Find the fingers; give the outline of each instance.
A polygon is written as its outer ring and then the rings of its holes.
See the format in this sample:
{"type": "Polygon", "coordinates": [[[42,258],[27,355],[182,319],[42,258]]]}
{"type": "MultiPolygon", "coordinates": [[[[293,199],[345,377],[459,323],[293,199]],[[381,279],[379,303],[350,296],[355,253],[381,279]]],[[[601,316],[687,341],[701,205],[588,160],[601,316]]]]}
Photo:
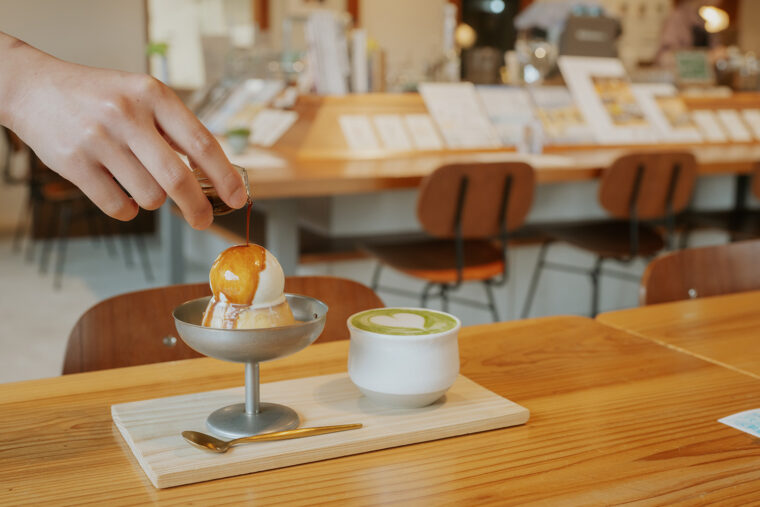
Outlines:
{"type": "Polygon", "coordinates": [[[208,176],[219,195],[228,205],[234,208],[241,208],[247,201],[247,195],[241,175],[232,167],[216,139],[172,92],[163,93],[162,99],[155,101],[155,116],[159,127],[171,144],[175,145],[195,163],[208,176]]]}
{"type": "Polygon", "coordinates": [[[139,206],[147,210],[156,210],[165,202],[166,193],[130,150],[126,147],[115,142],[105,140],[98,145],[96,157],[127,191],[139,206]]]}
{"type": "Polygon", "coordinates": [[[136,129],[129,138],[129,147],[142,165],[147,168],[153,178],[174,201],[179,207],[185,219],[193,228],[204,229],[212,223],[213,218],[211,205],[201,190],[197,181],[190,170],[170,147],[156,129],[151,127],[136,129]]]}
{"type": "Polygon", "coordinates": [[[137,203],[126,194],[119,186],[108,171],[100,165],[93,163],[82,163],[77,166],[75,170],[67,171],[67,176],[71,182],[81,189],[89,199],[105,213],[113,218],[123,221],[128,221],[135,218],[139,210],[137,203]]]}

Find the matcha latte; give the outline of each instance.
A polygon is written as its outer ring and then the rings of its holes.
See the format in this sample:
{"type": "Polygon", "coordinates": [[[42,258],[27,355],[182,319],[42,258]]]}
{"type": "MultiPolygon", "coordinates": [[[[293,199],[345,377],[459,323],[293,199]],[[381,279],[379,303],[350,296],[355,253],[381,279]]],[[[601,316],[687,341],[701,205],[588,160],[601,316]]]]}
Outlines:
{"type": "Polygon", "coordinates": [[[352,326],[361,330],[386,335],[409,336],[416,336],[437,334],[454,329],[458,324],[457,320],[448,314],[425,309],[397,308],[379,308],[365,311],[352,316],[349,321],[352,326]]]}
{"type": "Polygon", "coordinates": [[[457,379],[459,370],[458,333],[461,323],[454,315],[422,308],[378,308],[357,313],[348,318],[347,324],[351,335],[348,362],[348,370],[351,380],[370,401],[384,405],[409,408],[422,407],[443,399],[443,395],[457,379]]]}

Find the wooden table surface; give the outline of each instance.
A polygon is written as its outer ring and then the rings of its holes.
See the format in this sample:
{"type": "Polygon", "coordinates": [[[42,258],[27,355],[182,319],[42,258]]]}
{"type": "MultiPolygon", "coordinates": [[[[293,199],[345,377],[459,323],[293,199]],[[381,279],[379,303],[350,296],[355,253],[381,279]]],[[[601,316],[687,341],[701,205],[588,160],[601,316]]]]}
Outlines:
{"type": "Polygon", "coordinates": [[[760,378],[760,294],[760,290],[735,294],[654,305],[605,313],[596,317],[598,321],[729,368],[760,378]]]}
{"type": "MultiPolygon", "coordinates": [[[[371,504],[398,502],[414,505],[439,503],[478,504],[524,504],[534,502],[577,504],[708,502],[721,500],[742,503],[760,500],[760,447],[756,438],[716,422],[719,417],[760,406],[760,380],[579,317],[556,317],[464,328],[461,334],[461,369],[470,379],[532,410],[527,425],[163,490],[154,490],[111,421],[110,404],[241,385],[243,367],[206,358],[0,385],[0,504],[52,504],[239,503],[324,505],[328,503],[371,504]]],[[[314,345],[293,356],[261,365],[264,382],[346,371],[347,341],[314,345]]]]}
{"type": "Polygon", "coordinates": [[[686,147],[667,146],[663,147],[648,146],[623,148],[598,147],[591,149],[583,149],[555,151],[548,149],[543,155],[525,155],[504,151],[468,152],[445,152],[438,154],[423,154],[406,157],[391,158],[339,160],[310,160],[272,152],[264,152],[279,162],[280,167],[257,168],[251,157],[229,155],[232,161],[248,169],[251,183],[257,199],[289,198],[349,194],[418,187],[421,179],[438,167],[451,163],[508,161],[523,160],[533,165],[537,172],[537,183],[557,183],[597,179],[613,160],[623,154],[635,151],[662,149],[690,150],[696,155],[701,175],[722,174],[738,174],[750,172],[760,158],[760,144],[727,144],[686,147]]]}

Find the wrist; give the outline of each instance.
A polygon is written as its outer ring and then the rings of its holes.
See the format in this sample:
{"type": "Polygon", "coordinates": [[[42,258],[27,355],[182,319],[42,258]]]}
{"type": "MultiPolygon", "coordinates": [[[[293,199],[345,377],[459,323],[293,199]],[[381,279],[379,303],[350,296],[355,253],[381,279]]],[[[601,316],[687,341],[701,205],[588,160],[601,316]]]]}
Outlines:
{"type": "Polygon", "coordinates": [[[20,40],[0,32],[0,125],[4,125],[13,130],[17,130],[14,126],[18,121],[22,113],[25,96],[30,92],[34,83],[39,79],[39,75],[43,73],[43,67],[47,60],[54,60],[54,58],[32,47],[20,40]]]}

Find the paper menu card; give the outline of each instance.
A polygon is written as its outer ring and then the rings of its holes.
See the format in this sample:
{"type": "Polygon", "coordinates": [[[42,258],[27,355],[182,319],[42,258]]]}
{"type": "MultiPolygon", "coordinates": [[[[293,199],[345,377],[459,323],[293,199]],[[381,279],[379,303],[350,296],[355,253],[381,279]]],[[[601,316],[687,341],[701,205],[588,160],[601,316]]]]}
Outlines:
{"type": "Polygon", "coordinates": [[[751,409],[724,417],[717,421],[720,422],[758,438],[760,438],[760,409],[751,409]]]}
{"type": "Polygon", "coordinates": [[[737,110],[719,110],[717,113],[718,120],[720,121],[730,140],[738,142],[748,142],[752,140],[752,136],[745,125],[737,110]]]}
{"type": "Polygon", "coordinates": [[[742,116],[745,122],[751,130],[754,136],[758,140],[760,140],[760,109],[746,109],[742,111],[742,116]]]}
{"type": "Polygon", "coordinates": [[[449,148],[482,148],[497,147],[501,145],[499,138],[483,109],[473,83],[422,83],[419,87],[419,92],[423,99],[430,114],[436,123],[443,137],[446,144],[449,148]]]}
{"type": "Polygon", "coordinates": [[[281,81],[275,80],[249,79],[234,87],[228,94],[224,94],[221,98],[213,100],[203,106],[198,115],[205,126],[214,134],[223,135],[228,129],[248,124],[252,117],[246,114],[249,109],[254,110],[273,101],[282,91],[286,85],[281,81]],[[238,122],[244,116],[244,121],[238,122]]]}
{"type": "Polygon", "coordinates": [[[546,144],[590,144],[594,142],[594,134],[576,105],[568,89],[562,86],[541,86],[529,88],[529,93],[535,110],[535,114],[541,123],[546,144]]]}
{"type": "Polygon", "coordinates": [[[679,95],[675,86],[665,83],[655,84],[635,84],[631,86],[632,90],[640,105],[644,114],[663,140],[669,142],[700,142],[702,137],[684,101],[679,95]]]}
{"type": "Polygon", "coordinates": [[[375,135],[370,119],[367,115],[341,115],[339,118],[339,123],[343,134],[350,149],[358,151],[375,150],[379,149],[380,145],[375,135]]]}
{"type": "Polygon", "coordinates": [[[692,117],[697,125],[705,140],[712,142],[726,142],[728,138],[726,133],[723,129],[716,115],[710,110],[696,110],[692,112],[692,117]]]}
{"type": "Polygon", "coordinates": [[[632,90],[625,68],[620,60],[613,58],[594,58],[570,56],[562,56],[557,61],[563,77],[586,120],[592,129],[598,142],[605,144],[630,144],[655,143],[658,139],[656,133],[646,118],[632,90]]]}
{"type": "Polygon", "coordinates": [[[442,148],[442,142],[437,132],[431,117],[427,114],[408,114],[403,118],[408,131],[411,135],[411,138],[415,148],[419,150],[437,150],[442,148]]]}
{"type": "Polygon", "coordinates": [[[412,145],[408,135],[401,116],[396,114],[386,114],[382,115],[376,115],[372,117],[375,128],[379,135],[384,148],[388,150],[394,150],[407,151],[412,149],[412,145]]]}
{"type": "Polygon", "coordinates": [[[296,112],[273,109],[264,109],[258,113],[252,121],[251,128],[250,142],[255,145],[270,147],[297,121],[298,115],[296,112]]]}
{"type": "Polygon", "coordinates": [[[491,122],[496,130],[503,144],[509,146],[518,145],[524,141],[526,126],[531,125],[535,120],[535,115],[531,104],[531,100],[527,91],[521,88],[496,85],[498,86],[476,86],[477,93],[491,122]]]}

